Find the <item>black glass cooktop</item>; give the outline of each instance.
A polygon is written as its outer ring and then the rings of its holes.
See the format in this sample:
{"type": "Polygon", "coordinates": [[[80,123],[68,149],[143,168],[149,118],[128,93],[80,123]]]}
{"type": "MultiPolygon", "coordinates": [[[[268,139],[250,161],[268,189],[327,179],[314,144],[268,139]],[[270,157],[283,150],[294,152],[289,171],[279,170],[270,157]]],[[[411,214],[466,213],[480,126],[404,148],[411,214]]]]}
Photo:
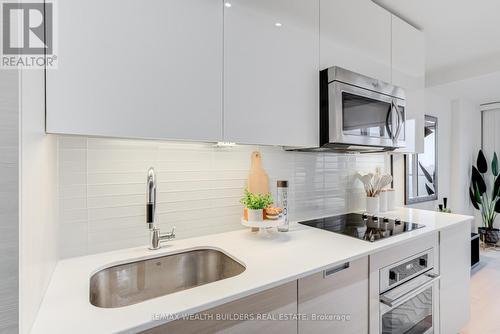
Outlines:
{"type": "Polygon", "coordinates": [[[301,224],[329,231],[346,235],[371,242],[397,235],[424,227],[425,225],[407,222],[397,219],[393,219],[382,217],[372,216],[365,214],[350,213],[345,215],[336,216],[308,221],[300,222],[301,224]]]}

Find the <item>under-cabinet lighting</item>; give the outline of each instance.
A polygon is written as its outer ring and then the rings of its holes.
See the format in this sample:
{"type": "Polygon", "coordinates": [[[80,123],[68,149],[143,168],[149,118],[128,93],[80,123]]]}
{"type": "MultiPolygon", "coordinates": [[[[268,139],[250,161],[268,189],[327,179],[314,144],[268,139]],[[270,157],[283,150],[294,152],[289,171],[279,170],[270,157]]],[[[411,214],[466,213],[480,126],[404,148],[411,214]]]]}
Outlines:
{"type": "Polygon", "coordinates": [[[232,147],[236,146],[236,143],[232,142],[219,142],[214,146],[219,147],[232,147]]]}
{"type": "Polygon", "coordinates": [[[232,4],[228,2],[227,2],[224,4],[226,8],[231,8],[232,4]]]}
{"type": "Polygon", "coordinates": [[[277,27],[282,27],[282,23],[278,22],[276,22],[275,25],[277,27]]]}

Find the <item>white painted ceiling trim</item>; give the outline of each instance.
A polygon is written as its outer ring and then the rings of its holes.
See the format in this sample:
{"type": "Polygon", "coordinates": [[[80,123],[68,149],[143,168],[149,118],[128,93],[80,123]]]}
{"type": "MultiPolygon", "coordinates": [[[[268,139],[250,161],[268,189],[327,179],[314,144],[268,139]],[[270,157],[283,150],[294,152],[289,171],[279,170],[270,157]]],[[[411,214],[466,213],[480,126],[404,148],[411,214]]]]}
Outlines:
{"type": "Polygon", "coordinates": [[[486,111],[500,109],[500,102],[493,102],[491,103],[481,104],[480,107],[480,111],[486,111]]]}

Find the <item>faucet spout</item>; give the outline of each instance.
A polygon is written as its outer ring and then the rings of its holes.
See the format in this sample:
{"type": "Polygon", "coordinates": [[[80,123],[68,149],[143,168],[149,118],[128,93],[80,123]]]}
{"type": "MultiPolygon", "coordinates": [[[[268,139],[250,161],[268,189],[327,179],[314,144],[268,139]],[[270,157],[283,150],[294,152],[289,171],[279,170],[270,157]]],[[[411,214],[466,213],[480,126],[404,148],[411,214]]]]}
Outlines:
{"type": "Polygon", "coordinates": [[[154,168],[150,167],[148,171],[147,180],[147,189],[146,212],[146,222],[148,225],[149,230],[153,230],[155,226],[156,202],[156,176],[154,168]]]}
{"type": "Polygon", "coordinates": [[[176,237],[175,232],[175,226],[171,232],[165,234],[161,234],[159,229],[156,225],[156,202],[157,192],[156,175],[154,170],[151,166],[148,171],[147,179],[146,202],[146,221],[148,228],[150,232],[149,241],[149,250],[156,250],[161,248],[161,242],[169,241],[176,237]]]}

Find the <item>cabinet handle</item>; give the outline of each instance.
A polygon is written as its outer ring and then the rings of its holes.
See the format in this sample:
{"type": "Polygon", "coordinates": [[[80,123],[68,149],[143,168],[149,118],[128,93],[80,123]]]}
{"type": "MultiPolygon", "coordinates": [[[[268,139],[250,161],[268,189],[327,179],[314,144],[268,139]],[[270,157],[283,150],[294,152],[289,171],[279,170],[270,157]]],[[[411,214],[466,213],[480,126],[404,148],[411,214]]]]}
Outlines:
{"type": "Polygon", "coordinates": [[[350,266],[350,262],[347,262],[342,264],[323,271],[323,278],[325,278],[336,273],[349,268],[350,266]]]}

